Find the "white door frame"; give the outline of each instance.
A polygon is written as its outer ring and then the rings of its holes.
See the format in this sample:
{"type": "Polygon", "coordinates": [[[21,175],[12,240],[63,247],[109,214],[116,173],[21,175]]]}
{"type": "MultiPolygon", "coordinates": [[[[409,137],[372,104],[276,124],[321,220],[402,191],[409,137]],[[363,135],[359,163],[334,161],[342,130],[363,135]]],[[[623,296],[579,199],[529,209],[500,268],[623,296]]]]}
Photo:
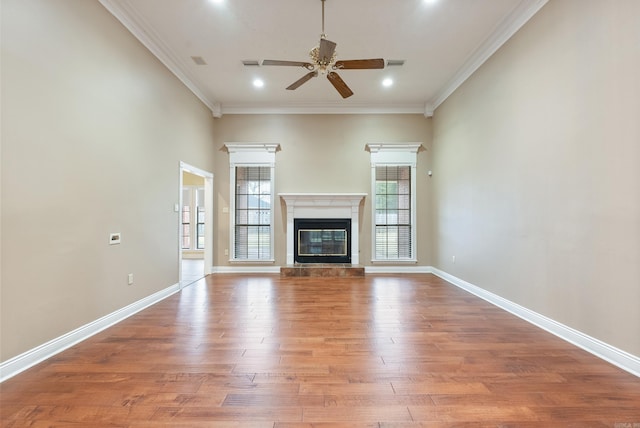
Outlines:
{"type": "Polygon", "coordinates": [[[182,277],[182,235],[181,218],[180,214],[182,209],[183,172],[187,172],[204,178],[204,183],[205,223],[204,267],[204,275],[212,274],[213,264],[213,177],[213,173],[201,169],[181,161],[179,175],[179,198],[178,223],[179,237],[178,241],[179,257],[179,272],[180,288],[183,288],[182,277]]]}

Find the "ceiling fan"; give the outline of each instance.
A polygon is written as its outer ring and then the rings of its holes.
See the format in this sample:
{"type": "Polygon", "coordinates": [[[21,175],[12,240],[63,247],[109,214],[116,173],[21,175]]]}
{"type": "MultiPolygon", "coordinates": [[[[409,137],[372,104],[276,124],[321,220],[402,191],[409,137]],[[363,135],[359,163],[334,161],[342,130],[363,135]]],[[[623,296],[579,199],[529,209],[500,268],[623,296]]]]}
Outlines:
{"type": "Polygon", "coordinates": [[[337,44],[327,39],[324,30],[324,10],[325,0],[321,0],[322,4],[322,33],[320,37],[319,45],[313,48],[309,53],[312,62],[273,60],[263,60],[262,65],[277,66],[300,66],[310,71],[285,89],[290,90],[294,90],[319,74],[326,75],[327,78],[344,99],[354,95],[352,91],[335,70],[362,69],[380,69],[384,68],[384,60],[380,58],[376,59],[340,60],[336,60],[337,54],[335,50],[337,44]]]}

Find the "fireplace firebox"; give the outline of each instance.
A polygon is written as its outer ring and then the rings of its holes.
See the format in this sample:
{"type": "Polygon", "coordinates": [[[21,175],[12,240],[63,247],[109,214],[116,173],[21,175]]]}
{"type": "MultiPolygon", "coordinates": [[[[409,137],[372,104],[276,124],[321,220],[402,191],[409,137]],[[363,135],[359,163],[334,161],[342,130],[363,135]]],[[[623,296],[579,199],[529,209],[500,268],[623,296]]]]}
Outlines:
{"type": "Polygon", "coordinates": [[[351,219],[317,219],[302,218],[294,220],[294,261],[297,263],[351,263],[351,219]]]}

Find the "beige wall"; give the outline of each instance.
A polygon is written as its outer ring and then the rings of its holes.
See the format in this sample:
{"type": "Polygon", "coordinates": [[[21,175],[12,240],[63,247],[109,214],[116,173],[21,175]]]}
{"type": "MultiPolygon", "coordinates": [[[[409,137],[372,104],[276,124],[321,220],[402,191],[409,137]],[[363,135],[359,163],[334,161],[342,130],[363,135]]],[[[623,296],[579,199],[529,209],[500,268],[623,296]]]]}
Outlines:
{"type": "MultiPolygon", "coordinates": [[[[276,166],[275,179],[276,193],[303,192],[332,193],[367,193],[361,216],[360,264],[371,265],[371,186],[370,153],[364,149],[367,143],[376,142],[400,143],[405,142],[422,142],[424,150],[417,154],[417,221],[418,241],[417,245],[418,265],[425,266],[430,264],[429,229],[430,184],[427,174],[431,161],[431,120],[417,114],[413,115],[226,115],[216,120],[215,133],[216,148],[222,153],[217,156],[216,167],[216,240],[219,250],[215,252],[215,265],[228,265],[228,256],[224,256],[224,249],[229,248],[229,213],[222,213],[223,207],[229,207],[229,157],[224,148],[224,142],[257,142],[280,143],[281,149],[276,155],[276,166]]],[[[275,265],[286,265],[286,222],[281,201],[277,197],[275,213],[276,257],[275,265]]]]}
{"type": "Polygon", "coordinates": [[[178,215],[172,208],[179,200],[180,160],[205,170],[212,170],[214,155],[212,114],[96,1],[76,0],[2,0],[2,121],[1,125],[2,175],[1,357],[3,361],[178,282],[178,215]],[[107,245],[110,232],[122,232],[122,244],[114,246],[107,245]],[[134,273],[134,286],[127,285],[127,273],[134,273]]]}
{"type": "Polygon", "coordinates": [[[434,230],[434,266],[628,352],[640,356],[640,44],[640,2],[633,0],[552,0],[434,113],[434,230]]]}

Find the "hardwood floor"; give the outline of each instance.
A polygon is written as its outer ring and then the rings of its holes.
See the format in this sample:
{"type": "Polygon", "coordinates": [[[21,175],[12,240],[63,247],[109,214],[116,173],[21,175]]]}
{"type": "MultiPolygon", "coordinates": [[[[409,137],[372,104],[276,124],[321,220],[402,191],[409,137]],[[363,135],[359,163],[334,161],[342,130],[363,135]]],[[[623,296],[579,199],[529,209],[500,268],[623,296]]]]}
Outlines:
{"type": "Polygon", "coordinates": [[[252,276],[226,275],[209,276],[173,296],[0,385],[1,422],[3,427],[156,427],[401,427],[593,427],[640,428],[640,379],[613,366],[431,275],[366,276],[359,278],[284,278],[277,275],[252,276]]]}

